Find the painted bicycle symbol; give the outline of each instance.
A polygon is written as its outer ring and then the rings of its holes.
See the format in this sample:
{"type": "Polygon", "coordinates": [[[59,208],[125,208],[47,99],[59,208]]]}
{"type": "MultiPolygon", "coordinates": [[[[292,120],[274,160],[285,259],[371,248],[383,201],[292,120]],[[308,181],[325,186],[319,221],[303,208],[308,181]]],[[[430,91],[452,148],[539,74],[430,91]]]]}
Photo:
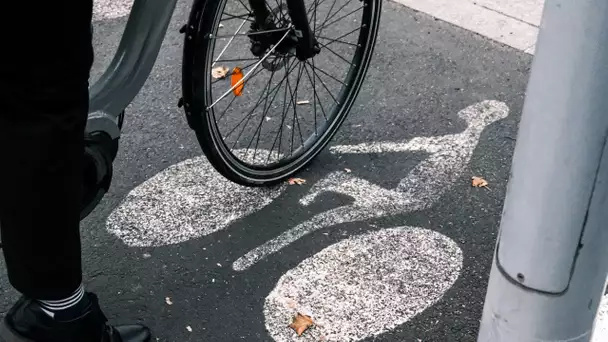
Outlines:
{"type": "MultiPolygon", "coordinates": [[[[298,341],[357,341],[389,331],[404,323],[436,302],[456,281],[462,267],[462,252],[455,242],[432,230],[414,227],[396,227],[349,237],[324,249],[284,274],[265,300],[264,311],[267,331],[275,341],[293,341],[295,334],[285,325],[296,311],[310,314],[315,320],[316,326],[298,341]]],[[[337,193],[353,198],[351,203],[321,212],[246,253],[231,264],[234,271],[243,272],[312,232],[345,223],[361,221],[430,208],[462,175],[471,158],[483,131],[490,124],[508,116],[509,109],[503,102],[489,100],[474,104],[460,111],[457,116],[467,124],[461,133],[434,137],[418,137],[404,142],[380,142],[331,146],[329,152],[336,155],[421,151],[430,155],[405,176],[394,189],[388,189],[341,170],[332,172],[314,184],[299,203],[302,207],[310,205],[323,193],[337,193]]],[[[172,166],[132,190],[107,220],[107,229],[129,246],[145,247],[171,245],[205,236],[227,228],[234,222],[266,207],[288,189],[283,185],[272,188],[248,188],[231,183],[215,172],[202,156],[172,166]]]]}

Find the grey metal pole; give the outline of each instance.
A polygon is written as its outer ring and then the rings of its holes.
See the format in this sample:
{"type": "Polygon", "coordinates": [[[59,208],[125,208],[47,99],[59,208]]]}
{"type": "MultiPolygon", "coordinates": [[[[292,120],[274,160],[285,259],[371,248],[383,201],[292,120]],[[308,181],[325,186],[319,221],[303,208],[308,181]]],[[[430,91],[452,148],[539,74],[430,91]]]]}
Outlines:
{"type": "Polygon", "coordinates": [[[608,0],[546,0],[538,41],[525,101],[504,209],[489,282],[478,341],[536,342],[547,341],[591,341],[595,317],[605,288],[608,264],[608,0]]]}

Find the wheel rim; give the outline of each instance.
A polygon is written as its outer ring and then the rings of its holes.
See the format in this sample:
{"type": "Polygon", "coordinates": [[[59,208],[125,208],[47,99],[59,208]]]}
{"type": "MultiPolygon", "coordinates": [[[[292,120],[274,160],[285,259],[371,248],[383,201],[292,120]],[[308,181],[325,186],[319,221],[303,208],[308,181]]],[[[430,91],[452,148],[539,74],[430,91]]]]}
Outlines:
{"type": "MultiPolygon", "coordinates": [[[[272,8],[279,32],[282,38],[275,47],[264,50],[260,64],[260,58],[253,55],[249,46],[250,51],[243,53],[243,45],[234,45],[238,38],[251,40],[245,29],[254,18],[247,16],[245,0],[224,0],[218,5],[205,61],[204,76],[207,113],[206,118],[213,142],[225,163],[237,173],[249,177],[267,178],[281,175],[301,163],[311,159],[333,134],[349,111],[358,92],[374,42],[378,15],[373,0],[312,0],[306,1],[312,28],[317,37],[322,50],[320,54],[305,61],[299,61],[283,47],[290,37],[289,20],[284,9],[284,0],[267,0],[268,7],[272,1],[277,6],[272,8]],[[233,78],[235,66],[239,66],[245,77],[241,94],[236,96],[233,78]],[[212,76],[213,69],[226,66],[229,70],[228,77],[217,79],[212,76]],[[232,115],[232,125],[222,129],[222,119],[232,115]],[[275,119],[276,131],[268,130],[264,133],[263,127],[275,119]],[[229,57],[233,46],[241,48],[236,57],[229,57]],[[242,100],[246,95],[253,95],[253,106],[242,100]],[[337,33],[329,31],[335,23],[342,31],[337,33]],[[250,138],[240,138],[246,131],[254,131],[250,138]],[[312,124],[310,129],[302,129],[303,123],[312,124]],[[324,14],[319,11],[324,4],[327,10],[324,14]],[[301,96],[303,90],[308,90],[308,95],[301,96]],[[349,20],[351,25],[339,24],[349,20]],[[240,100],[242,106],[234,106],[240,100]],[[240,6],[241,12],[235,12],[240,6]]],[[[266,31],[257,32],[261,35],[271,34],[266,31]]]]}

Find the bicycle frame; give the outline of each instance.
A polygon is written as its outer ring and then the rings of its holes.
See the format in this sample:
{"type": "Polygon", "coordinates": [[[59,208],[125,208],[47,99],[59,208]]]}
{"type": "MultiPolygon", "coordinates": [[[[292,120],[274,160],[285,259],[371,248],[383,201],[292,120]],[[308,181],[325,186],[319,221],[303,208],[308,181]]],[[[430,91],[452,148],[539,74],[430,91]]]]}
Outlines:
{"type": "Polygon", "coordinates": [[[90,109],[85,133],[100,131],[107,133],[112,140],[120,137],[120,130],[118,126],[118,117],[137,95],[146,81],[155,63],[171,19],[176,6],[177,0],[135,0],[115,56],[98,81],[90,87],[90,109]]]}
{"type": "MultiPolygon", "coordinates": [[[[90,106],[86,129],[85,133],[104,132],[113,140],[119,138],[121,133],[118,123],[119,116],[138,94],[149,76],[157,58],[176,5],[177,0],[135,0],[115,56],[110,64],[97,82],[90,87],[90,106]]],[[[304,58],[319,52],[314,50],[314,40],[309,26],[305,8],[302,0],[286,0],[298,36],[306,43],[298,47],[298,56],[304,58]]],[[[264,4],[264,0],[249,0],[255,15],[265,21],[269,13],[264,4]]]]}

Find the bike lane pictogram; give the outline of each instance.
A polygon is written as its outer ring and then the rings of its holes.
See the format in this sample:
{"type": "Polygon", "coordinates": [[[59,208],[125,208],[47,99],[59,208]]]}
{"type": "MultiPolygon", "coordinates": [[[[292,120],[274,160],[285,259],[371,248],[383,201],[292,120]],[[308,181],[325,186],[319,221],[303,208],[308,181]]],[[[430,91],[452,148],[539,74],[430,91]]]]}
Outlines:
{"type": "MultiPolygon", "coordinates": [[[[244,188],[224,180],[213,169],[202,155],[173,100],[179,95],[180,35],[169,33],[152,79],[131,108],[133,115],[123,138],[113,192],[83,225],[84,254],[89,287],[99,292],[115,317],[137,317],[151,323],[161,341],[319,341],[355,341],[375,339],[390,341],[466,341],[474,339],[482,304],[522,101],[531,56],[391,2],[384,4],[383,25],[372,69],[352,114],[330,148],[300,176],[308,181],[302,186],[281,185],[264,189],[244,188]],[[312,316],[317,324],[298,339],[287,325],[296,311],[312,316]],[[471,188],[469,181],[475,174],[490,180],[490,189],[471,188]]],[[[101,64],[114,43],[107,41],[124,20],[125,7],[99,3],[96,19],[101,64]]],[[[0,279],[1,306],[4,310],[14,297],[3,275],[0,279]]],[[[180,3],[173,25],[176,31],[189,4],[180,3]]]]}

